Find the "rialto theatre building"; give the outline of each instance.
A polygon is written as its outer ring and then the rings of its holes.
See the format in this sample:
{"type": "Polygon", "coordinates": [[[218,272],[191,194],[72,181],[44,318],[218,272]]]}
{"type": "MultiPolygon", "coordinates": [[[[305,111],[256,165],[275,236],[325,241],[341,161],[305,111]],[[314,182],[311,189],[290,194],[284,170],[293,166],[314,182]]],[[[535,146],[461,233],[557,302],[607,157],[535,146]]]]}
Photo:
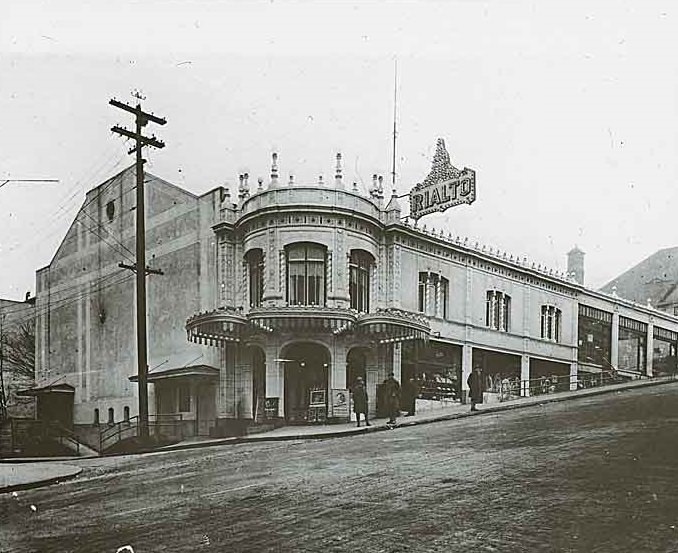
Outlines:
{"type": "MultiPolygon", "coordinates": [[[[180,414],[188,434],[226,435],[237,425],[327,423],[349,420],[350,390],[359,375],[366,381],[372,415],[380,408],[379,386],[391,370],[400,383],[415,377],[422,399],[465,402],[467,376],[475,365],[482,368],[489,399],[576,388],[609,372],[630,379],[675,372],[678,318],[583,286],[583,253],[576,248],[569,253],[568,274],[557,273],[514,256],[412,222],[426,214],[473,201],[477,190],[474,170],[454,168],[443,141],[439,139],[430,173],[410,191],[408,201],[384,190],[382,179],[375,175],[366,193],[343,179],[341,155],[337,155],[334,178],[306,184],[280,177],[275,153],[269,179],[253,183],[242,174],[236,195],[221,187],[191,201],[198,207],[175,212],[188,193],[158,179],[155,195],[175,198],[146,225],[150,232],[163,228],[168,238],[156,247],[166,276],[149,277],[149,390],[151,414],[180,414]],[[171,241],[184,240],[182,253],[172,258],[171,241]]],[[[76,428],[117,422],[136,414],[133,315],[133,286],[93,287],[77,320],[78,329],[70,346],[58,317],[59,305],[55,294],[58,254],[51,266],[38,273],[37,372],[43,383],[37,383],[38,402],[51,394],[46,382],[57,382],[69,394],[76,428]]],[[[104,197],[97,217],[110,218],[112,230],[118,213],[104,197]]],[[[131,221],[118,223],[122,240],[131,221]]],[[[87,245],[76,239],[72,251],[87,245]]],[[[124,182],[119,195],[124,208],[124,182]]]]}

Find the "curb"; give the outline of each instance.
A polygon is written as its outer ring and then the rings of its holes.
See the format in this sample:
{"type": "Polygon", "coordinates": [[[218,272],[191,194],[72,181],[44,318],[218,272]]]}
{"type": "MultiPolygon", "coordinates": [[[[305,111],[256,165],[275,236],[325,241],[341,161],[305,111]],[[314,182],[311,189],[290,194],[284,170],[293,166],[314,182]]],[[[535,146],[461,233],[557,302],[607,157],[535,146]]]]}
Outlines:
{"type": "MultiPolygon", "coordinates": [[[[678,380],[665,380],[659,381],[654,380],[635,383],[619,387],[604,386],[578,391],[573,394],[567,393],[562,396],[544,396],[543,400],[526,402],[516,401],[485,408],[474,412],[467,411],[448,414],[426,419],[402,422],[397,424],[396,427],[409,427],[475,416],[519,409],[582,398],[607,394],[620,391],[667,384],[678,382],[678,380]]],[[[391,430],[387,425],[373,425],[369,427],[356,428],[342,431],[311,434],[294,434],[282,436],[258,437],[232,437],[206,443],[200,442],[165,447],[154,452],[177,451],[225,445],[235,445],[245,443],[331,439],[391,430]]]]}
{"type": "Polygon", "coordinates": [[[75,478],[82,473],[83,468],[79,468],[69,473],[55,476],[38,480],[0,487],[0,494],[32,489],[49,485],[55,484],[75,478]]]}

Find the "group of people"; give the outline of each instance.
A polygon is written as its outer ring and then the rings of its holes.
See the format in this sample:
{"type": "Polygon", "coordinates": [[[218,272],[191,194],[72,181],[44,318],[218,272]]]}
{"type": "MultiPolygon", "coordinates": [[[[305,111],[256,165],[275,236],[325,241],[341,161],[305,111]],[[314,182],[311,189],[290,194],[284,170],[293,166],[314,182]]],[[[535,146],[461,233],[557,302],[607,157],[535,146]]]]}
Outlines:
{"type": "MultiPolygon", "coordinates": [[[[389,417],[387,425],[392,426],[396,424],[396,420],[401,412],[401,400],[403,400],[407,411],[406,416],[411,416],[415,414],[416,398],[418,394],[418,387],[415,378],[409,378],[401,390],[400,382],[394,378],[394,373],[390,372],[382,384],[380,389],[385,406],[385,410],[389,417]]],[[[353,408],[356,415],[357,426],[360,427],[362,413],[366,426],[371,426],[368,419],[368,395],[363,377],[357,377],[356,382],[352,389],[353,401],[353,408]]],[[[480,367],[475,367],[467,379],[469,390],[469,397],[471,404],[471,411],[477,411],[477,404],[482,403],[484,386],[482,373],[480,367]]]]}
{"type": "MultiPolygon", "coordinates": [[[[385,410],[389,418],[387,425],[391,426],[396,424],[396,420],[401,412],[401,401],[403,401],[407,411],[406,416],[411,416],[415,414],[416,398],[418,394],[418,387],[414,378],[408,379],[402,388],[392,372],[390,372],[382,384],[381,389],[382,398],[385,404],[385,410]]],[[[352,390],[353,398],[353,406],[356,417],[358,427],[360,427],[361,417],[362,413],[366,426],[371,426],[368,419],[368,397],[365,383],[362,377],[357,377],[356,382],[352,390]]]]}

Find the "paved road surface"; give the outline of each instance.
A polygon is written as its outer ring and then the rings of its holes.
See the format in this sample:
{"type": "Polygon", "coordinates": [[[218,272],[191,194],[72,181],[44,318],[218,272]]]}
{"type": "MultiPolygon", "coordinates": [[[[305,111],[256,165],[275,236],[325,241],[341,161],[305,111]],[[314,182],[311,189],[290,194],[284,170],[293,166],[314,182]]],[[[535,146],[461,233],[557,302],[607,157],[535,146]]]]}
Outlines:
{"type": "Polygon", "coordinates": [[[0,550],[5,551],[40,551],[114,552],[119,547],[131,543],[136,553],[184,551],[255,552],[347,551],[374,552],[555,552],[655,552],[678,551],[678,384],[667,385],[367,435],[323,441],[260,443],[130,457],[80,461],[84,473],[74,481],[46,488],[0,496],[0,550]]]}

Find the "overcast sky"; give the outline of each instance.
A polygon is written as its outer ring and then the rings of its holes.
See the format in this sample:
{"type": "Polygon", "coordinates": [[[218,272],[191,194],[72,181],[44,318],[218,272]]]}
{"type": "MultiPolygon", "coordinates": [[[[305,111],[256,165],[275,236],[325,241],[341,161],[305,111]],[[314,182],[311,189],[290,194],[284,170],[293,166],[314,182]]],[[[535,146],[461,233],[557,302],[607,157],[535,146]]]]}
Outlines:
{"type": "Polygon", "coordinates": [[[390,173],[394,61],[398,57],[398,193],[404,193],[427,175],[437,138],[444,137],[454,165],[477,170],[477,202],[424,218],[421,222],[565,270],[565,253],[576,244],[586,252],[586,284],[597,288],[659,248],[677,245],[675,223],[678,200],[678,10],[673,2],[542,2],[530,1],[310,2],[122,1],[109,2],[4,0],[0,25],[0,179],[60,179],[58,184],[8,184],[0,189],[0,297],[22,300],[26,291],[35,291],[35,270],[48,264],[88,191],[133,162],[126,143],[108,130],[114,124],[132,125],[131,117],[107,105],[111,96],[132,103],[131,90],[140,89],[147,98],[143,107],[167,118],[167,126],[152,129],[168,146],[150,153],[148,171],[198,194],[236,179],[245,170],[254,178],[270,174],[270,153],[278,151],[281,175],[294,174],[296,182],[315,182],[320,173],[331,181],[336,151],[344,153],[346,181],[368,184],[373,173],[390,173]]]}

